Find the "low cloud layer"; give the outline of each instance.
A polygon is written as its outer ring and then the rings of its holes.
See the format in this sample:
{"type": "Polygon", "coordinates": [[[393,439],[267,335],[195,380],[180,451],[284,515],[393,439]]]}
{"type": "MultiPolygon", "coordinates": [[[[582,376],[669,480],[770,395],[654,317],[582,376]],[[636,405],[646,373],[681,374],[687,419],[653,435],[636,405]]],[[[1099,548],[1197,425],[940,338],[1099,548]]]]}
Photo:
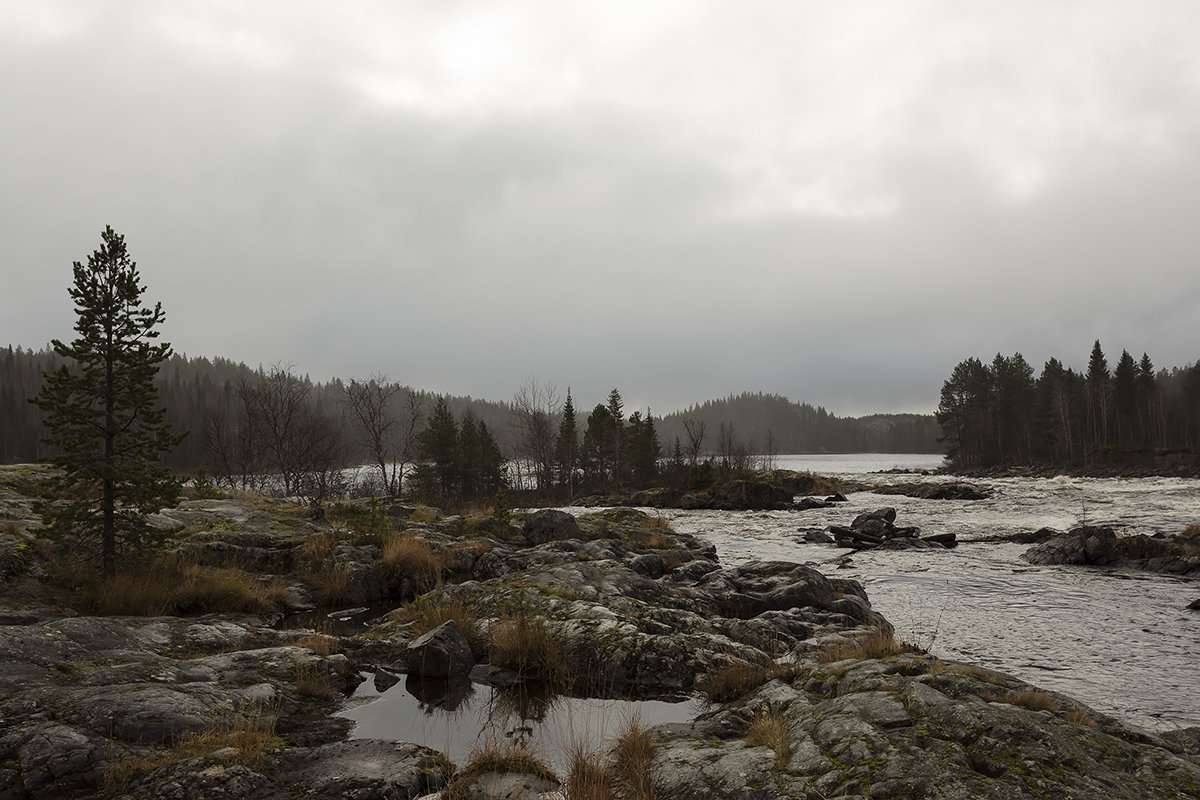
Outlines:
{"type": "Polygon", "coordinates": [[[6,229],[0,314],[9,343],[36,347],[71,334],[70,262],[87,258],[106,223],[122,232],[167,320],[163,335],[180,351],[266,364],[289,363],[317,378],[383,374],[424,388],[498,399],[508,397],[529,377],[567,387],[588,407],[618,385],[628,405],[663,412],[740,390],[776,392],[842,413],[934,409],[941,383],[961,358],[1019,351],[1036,366],[1052,355],[1080,367],[1097,337],[1111,354],[1148,351],[1159,366],[1191,364],[1200,320],[1200,241],[1193,233],[1200,169],[1193,143],[1200,118],[1200,8],[1186,2],[1060,4],[850,3],[524,3],[355,4],[350,12],[314,3],[257,3],[252,6],[14,2],[0,13],[0,94],[7,118],[0,162],[0,210],[6,229]]]}

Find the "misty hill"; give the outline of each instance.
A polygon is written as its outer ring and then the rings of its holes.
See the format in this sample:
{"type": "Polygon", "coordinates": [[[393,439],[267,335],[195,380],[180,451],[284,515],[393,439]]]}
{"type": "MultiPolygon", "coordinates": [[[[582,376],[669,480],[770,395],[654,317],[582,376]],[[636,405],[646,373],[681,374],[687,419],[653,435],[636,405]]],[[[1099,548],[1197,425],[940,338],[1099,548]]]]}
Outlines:
{"type": "Polygon", "coordinates": [[[722,423],[731,426],[739,442],[750,452],[797,453],[840,453],[863,452],[903,453],[940,453],[945,451],[939,440],[941,431],[933,415],[905,414],[878,414],[860,417],[837,417],[820,407],[794,402],[780,395],[748,392],[694,405],[687,410],[666,415],[656,421],[659,437],[665,449],[670,450],[677,435],[685,445],[688,441],[685,420],[697,420],[705,425],[704,450],[716,451],[722,423]]]}

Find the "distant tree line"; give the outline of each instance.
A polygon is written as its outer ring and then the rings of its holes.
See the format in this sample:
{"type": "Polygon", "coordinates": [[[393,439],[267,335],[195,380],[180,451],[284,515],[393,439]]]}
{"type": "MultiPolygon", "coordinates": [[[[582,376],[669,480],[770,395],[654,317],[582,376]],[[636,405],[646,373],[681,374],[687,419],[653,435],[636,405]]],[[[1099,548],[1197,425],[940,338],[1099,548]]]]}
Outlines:
{"type": "MultiPolygon", "coordinates": [[[[710,481],[722,473],[768,466],[778,452],[933,452],[938,448],[933,416],[895,415],[840,419],[821,409],[773,395],[745,394],[706,403],[659,420],[647,409],[626,413],[620,391],[615,388],[589,411],[580,410],[569,388],[564,398],[555,387],[529,379],[509,403],[430,394],[380,377],[317,383],[285,366],[255,369],[226,359],[191,358],[173,353],[161,366],[154,380],[172,428],[191,432],[163,461],[179,473],[197,473],[235,488],[264,489],[317,499],[348,491],[346,466],[361,465],[356,491],[395,496],[405,487],[417,486],[433,500],[487,496],[502,487],[567,498],[581,492],[710,481]]],[[[64,360],[53,351],[0,348],[0,462],[40,461],[56,454],[45,444],[42,414],[27,400],[40,392],[44,374],[60,367],[64,360]]]]}
{"type": "Polygon", "coordinates": [[[937,416],[951,463],[961,467],[1044,464],[1089,465],[1102,455],[1118,451],[1200,449],[1200,364],[1157,371],[1147,353],[1136,359],[1125,350],[1111,370],[1099,341],[1094,342],[1085,373],[1068,368],[1057,358],[1049,358],[1038,377],[1019,352],[1008,358],[998,353],[989,365],[974,357],[960,362],[942,386],[937,416]]]}
{"type": "Polygon", "coordinates": [[[861,417],[838,417],[822,408],[792,401],[780,395],[748,392],[695,405],[683,411],[662,416],[659,427],[665,442],[678,437],[685,442],[689,439],[686,424],[703,424],[711,438],[714,452],[721,452],[720,442],[725,441],[724,450],[744,450],[746,454],[787,453],[842,453],[865,452],[898,453],[943,453],[938,424],[931,414],[880,414],[861,417]]]}

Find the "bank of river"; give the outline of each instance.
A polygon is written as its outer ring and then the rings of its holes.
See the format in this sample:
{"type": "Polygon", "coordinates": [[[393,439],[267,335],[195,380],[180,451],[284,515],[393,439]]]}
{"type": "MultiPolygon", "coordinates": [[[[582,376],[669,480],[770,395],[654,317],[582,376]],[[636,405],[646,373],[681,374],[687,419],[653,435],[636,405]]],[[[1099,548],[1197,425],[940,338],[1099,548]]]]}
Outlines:
{"type": "MultiPolygon", "coordinates": [[[[712,540],[723,564],[734,565],[756,559],[779,559],[815,563],[826,573],[850,576],[864,583],[874,607],[892,621],[901,635],[939,655],[987,665],[1077,697],[1099,709],[1156,731],[1200,724],[1200,693],[1196,692],[1195,668],[1200,650],[1200,614],[1185,607],[1200,595],[1197,581],[1143,573],[1075,567],[1033,567],[1019,558],[1028,546],[984,541],[1046,526],[1064,530],[1082,523],[1109,525],[1124,533],[1173,534],[1200,521],[1200,481],[1189,479],[1087,479],[1062,477],[1043,479],[1012,478],[974,481],[994,492],[989,499],[976,501],[935,501],[866,492],[852,493],[847,504],[802,512],[670,511],[674,527],[712,540]],[[923,533],[956,533],[963,545],[952,551],[852,551],[803,542],[803,530],[848,523],[858,512],[882,506],[896,506],[901,524],[920,526],[923,533]]],[[[934,476],[852,474],[846,477],[887,482],[946,479],[934,476]]]]}

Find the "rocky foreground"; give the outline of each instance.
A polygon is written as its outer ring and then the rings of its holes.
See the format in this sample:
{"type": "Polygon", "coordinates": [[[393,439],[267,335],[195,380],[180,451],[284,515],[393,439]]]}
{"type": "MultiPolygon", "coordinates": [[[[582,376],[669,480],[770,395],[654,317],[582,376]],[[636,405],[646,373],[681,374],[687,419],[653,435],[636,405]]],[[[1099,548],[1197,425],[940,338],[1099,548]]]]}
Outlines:
{"type": "MultiPolygon", "coordinates": [[[[0,619],[0,798],[111,797],[150,798],[411,798],[443,792],[447,797],[826,798],[1200,798],[1195,730],[1160,738],[997,672],[941,660],[896,643],[857,582],[826,577],[807,566],[770,561],[723,569],[706,541],[676,533],[638,510],[617,509],[575,517],[549,510],[509,521],[436,518],[400,506],[389,510],[391,523],[414,545],[436,556],[439,580],[427,592],[417,571],[397,582],[384,561],[384,547],[353,536],[317,550],[314,536],[339,541],[327,525],[291,521],[268,509],[227,500],[200,500],[164,513],[158,523],[174,530],[177,552],[194,561],[234,561],[287,582],[286,602],[300,608],[317,588],[299,576],[299,566],[317,555],[347,578],[355,605],[389,600],[395,609],[355,636],[276,628],[272,617],[225,613],[188,617],[93,617],[40,607],[27,599],[40,565],[29,555],[6,572],[0,619]],[[607,778],[582,785],[521,758],[479,758],[457,766],[439,752],[411,743],[356,739],[336,711],[363,674],[383,676],[409,671],[502,685],[537,682],[574,694],[664,696],[701,691],[710,707],[691,722],[652,727],[635,777],[620,747],[600,754],[607,778]]],[[[0,497],[9,520],[0,552],[13,553],[37,528],[26,503],[10,494],[0,497]]]]}

